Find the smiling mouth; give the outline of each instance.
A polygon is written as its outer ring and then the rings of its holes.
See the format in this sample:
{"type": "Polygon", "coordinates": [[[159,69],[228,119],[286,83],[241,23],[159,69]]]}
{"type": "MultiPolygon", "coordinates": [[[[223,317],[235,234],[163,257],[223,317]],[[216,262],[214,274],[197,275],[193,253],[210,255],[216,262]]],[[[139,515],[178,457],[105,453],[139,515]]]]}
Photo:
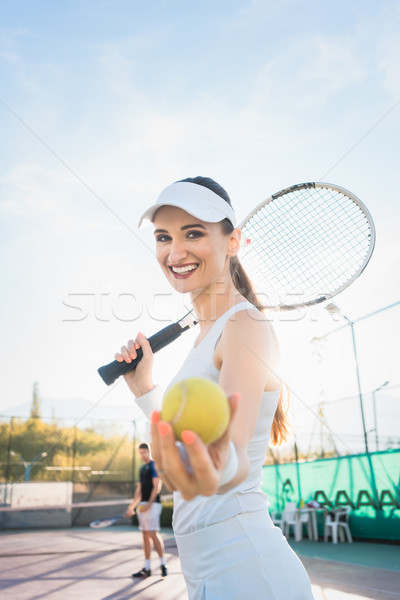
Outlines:
{"type": "Polygon", "coordinates": [[[190,277],[191,274],[197,269],[198,265],[199,264],[194,263],[190,264],[181,266],[169,266],[170,271],[171,271],[175,278],[181,279],[190,277]]]}

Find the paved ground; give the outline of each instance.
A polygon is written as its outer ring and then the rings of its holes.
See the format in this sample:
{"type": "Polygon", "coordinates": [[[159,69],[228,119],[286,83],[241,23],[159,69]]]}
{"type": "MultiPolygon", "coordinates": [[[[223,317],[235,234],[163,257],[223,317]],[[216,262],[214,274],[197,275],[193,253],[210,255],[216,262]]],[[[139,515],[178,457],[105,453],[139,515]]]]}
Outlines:
{"type": "MultiPolygon", "coordinates": [[[[169,529],[162,532],[165,542],[169,575],[164,579],[160,576],[157,559],[153,558],[153,576],[143,581],[133,580],[129,575],[143,566],[143,556],[141,546],[141,534],[134,528],[122,526],[98,530],[85,528],[45,531],[0,532],[0,595],[2,600],[126,600],[136,598],[144,599],[188,600],[172,533],[169,529]]],[[[391,600],[400,599],[400,546],[360,543],[334,545],[304,540],[292,544],[307,568],[311,578],[315,600],[391,600]]]]}

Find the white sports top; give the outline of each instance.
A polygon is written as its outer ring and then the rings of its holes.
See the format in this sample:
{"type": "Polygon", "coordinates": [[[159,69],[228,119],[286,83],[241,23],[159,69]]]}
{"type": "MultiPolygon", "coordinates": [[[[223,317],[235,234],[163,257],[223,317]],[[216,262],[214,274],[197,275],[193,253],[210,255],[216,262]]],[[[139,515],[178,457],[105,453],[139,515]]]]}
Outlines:
{"type": "MultiPolygon", "coordinates": [[[[239,513],[266,510],[267,506],[267,496],[261,491],[262,469],[269,440],[271,428],[280,395],[280,389],[263,393],[258,417],[253,435],[248,448],[250,467],[248,475],[243,482],[231,490],[224,494],[207,497],[203,496],[198,496],[189,501],[185,501],[179,492],[174,492],[174,504],[173,527],[177,534],[182,535],[204,527],[227,519],[239,513]]],[[[192,377],[202,377],[218,382],[219,378],[219,372],[213,361],[213,357],[216,344],[228,319],[237,312],[243,310],[257,310],[250,302],[242,302],[233,306],[216,321],[201,342],[190,351],[181,368],[171,382],[169,386],[185,378],[192,377]]]]}

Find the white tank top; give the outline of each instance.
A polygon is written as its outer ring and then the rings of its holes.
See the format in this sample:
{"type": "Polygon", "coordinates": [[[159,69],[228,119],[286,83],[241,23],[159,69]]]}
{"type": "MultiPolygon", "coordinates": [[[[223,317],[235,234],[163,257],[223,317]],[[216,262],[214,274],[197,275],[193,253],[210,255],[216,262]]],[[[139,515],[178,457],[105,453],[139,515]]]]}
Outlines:
{"type": "MultiPolygon", "coordinates": [[[[173,526],[174,530],[179,536],[232,517],[238,513],[266,510],[268,504],[266,496],[261,489],[262,469],[269,440],[272,423],[280,395],[280,390],[263,393],[255,429],[248,448],[248,454],[250,466],[248,475],[243,482],[225,494],[207,497],[198,496],[189,501],[185,501],[179,492],[174,492],[174,503],[173,526]]],[[[168,387],[185,378],[192,377],[202,377],[218,382],[220,374],[213,361],[215,347],[226,323],[231,316],[241,310],[257,310],[250,302],[242,302],[233,306],[216,321],[201,342],[191,350],[180,369],[168,387]]]]}

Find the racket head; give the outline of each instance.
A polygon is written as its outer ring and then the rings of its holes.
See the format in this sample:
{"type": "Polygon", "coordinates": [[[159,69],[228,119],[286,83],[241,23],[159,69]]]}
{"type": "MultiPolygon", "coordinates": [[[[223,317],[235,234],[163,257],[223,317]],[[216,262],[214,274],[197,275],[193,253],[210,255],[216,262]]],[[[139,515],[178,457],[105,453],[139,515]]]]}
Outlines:
{"type": "Polygon", "coordinates": [[[270,309],[292,309],[309,306],[328,300],[348,287],[365,269],[373,253],[375,242],[375,228],[371,215],[361,200],[348,190],[334,184],[318,182],[309,182],[291,186],[272,195],[253,209],[239,225],[244,239],[240,259],[252,283],[262,305],[270,309]]]}
{"type": "Polygon", "coordinates": [[[91,522],[89,525],[92,528],[99,529],[108,527],[112,525],[117,521],[123,517],[123,515],[120,515],[115,517],[101,520],[96,520],[91,522]]]}

